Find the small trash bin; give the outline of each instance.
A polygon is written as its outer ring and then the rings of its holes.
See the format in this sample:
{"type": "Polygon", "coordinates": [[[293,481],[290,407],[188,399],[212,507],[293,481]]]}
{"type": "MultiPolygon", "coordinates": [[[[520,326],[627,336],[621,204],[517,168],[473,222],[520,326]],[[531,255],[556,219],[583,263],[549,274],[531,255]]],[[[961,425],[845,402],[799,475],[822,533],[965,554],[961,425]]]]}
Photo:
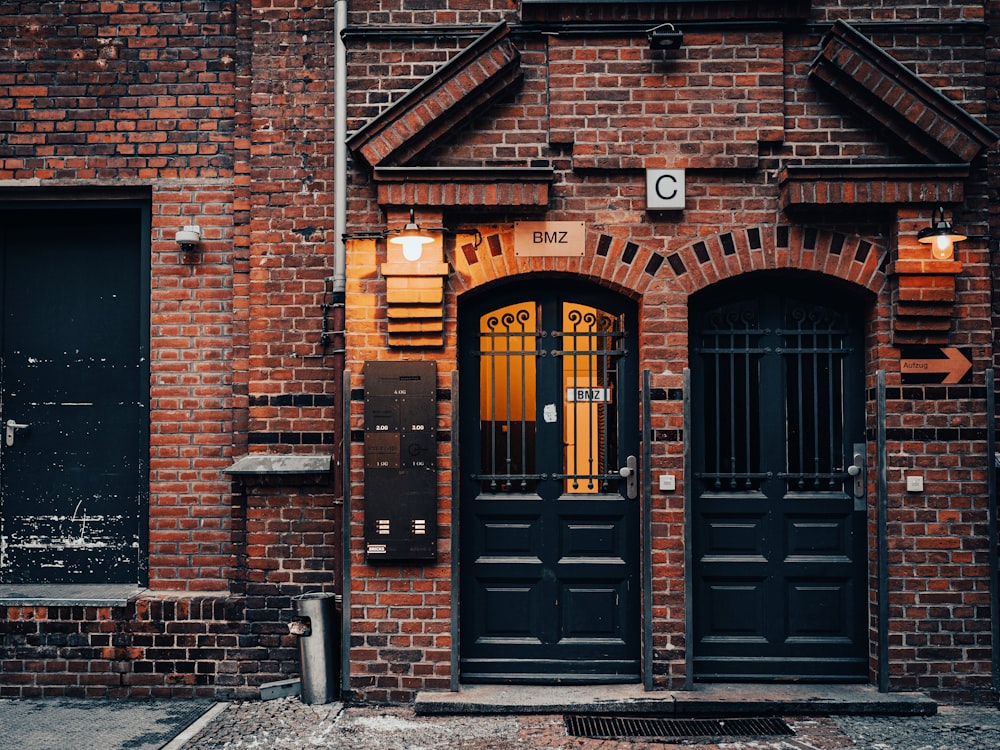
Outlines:
{"type": "Polygon", "coordinates": [[[339,661],[340,652],[341,608],[341,596],[333,593],[318,592],[295,596],[298,618],[290,627],[291,632],[299,635],[301,663],[301,701],[307,704],[325,704],[339,699],[340,666],[339,661]]]}

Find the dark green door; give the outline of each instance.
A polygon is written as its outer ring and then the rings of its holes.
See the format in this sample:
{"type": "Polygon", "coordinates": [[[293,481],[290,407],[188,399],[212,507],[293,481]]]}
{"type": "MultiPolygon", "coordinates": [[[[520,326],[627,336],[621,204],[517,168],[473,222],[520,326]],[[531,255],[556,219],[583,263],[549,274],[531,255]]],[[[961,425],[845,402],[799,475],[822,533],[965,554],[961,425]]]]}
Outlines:
{"type": "Polygon", "coordinates": [[[463,309],[461,333],[461,502],[461,676],[463,681],[590,682],[639,680],[639,652],[638,499],[619,472],[639,455],[638,388],[633,310],[616,298],[608,299],[595,293],[571,292],[572,283],[519,284],[517,295],[491,295],[485,303],[463,309]]]}
{"type": "Polygon", "coordinates": [[[6,583],[134,583],[144,581],[147,513],[149,363],[148,358],[148,215],[138,206],[96,208],[0,206],[0,527],[0,580],[6,583]]]}
{"type": "Polygon", "coordinates": [[[707,680],[786,679],[822,681],[863,680],[867,676],[865,503],[863,487],[856,493],[852,476],[855,446],[864,442],[863,361],[859,317],[846,301],[787,279],[771,284],[756,282],[699,301],[691,316],[694,487],[692,497],[694,676],[707,680]]]}

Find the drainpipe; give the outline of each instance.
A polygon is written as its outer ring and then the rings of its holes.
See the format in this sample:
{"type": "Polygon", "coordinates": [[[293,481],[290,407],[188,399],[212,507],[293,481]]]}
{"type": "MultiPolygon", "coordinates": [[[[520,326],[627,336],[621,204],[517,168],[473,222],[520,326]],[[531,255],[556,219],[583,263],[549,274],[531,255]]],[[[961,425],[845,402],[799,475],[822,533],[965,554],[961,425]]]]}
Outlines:
{"type": "Polygon", "coordinates": [[[346,251],[344,237],[346,231],[347,189],[347,112],[346,50],[342,36],[347,24],[347,0],[335,0],[335,43],[334,66],[335,84],[334,115],[334,134],[335,150],[334,159],[335,197],[334,238],[335,244],[333,282],[333,292],[335,304],[339,301],[342,310],[346,284],[346,251]]]}
{"type": "Polygon", "coordinates": [[[994,691],[1000,691],[1000,599],[1000,571],[998,557],[1000,546],[998,539],[997,457],[995,375],[993,367],[986,370],[986,389],[987,409],[986,413],[987,431],[987,451],[988,525],[989,565],[992,660],[992,683],[994,691]]]}
{"type": "Polygon", "coordinates": [[[345,243],[347,203],[347,82],[346,49],[343,38],[347,23],[347,0],[335,0],[334,86],[334,265],[331,280],[331,297],[333,329],[335,333],[333,357],[335,406],[334,411],[334,423],[340,431],[340,439],[335,443],[333,452],[334,472],[334,489],[342,498],[342,578],[341,582],[342,604],[340,631],[341,695],[348,695],[350,688],[351,591],[350,530],[350,500],[349,461],[345,459],[344,446],[349,444],[349,415],[348,402],[350,390],[349,378],[345,377],[346,355],[346,247],[345,243]]]}
{"type": "MultiPolygon", "coordinates": [[[[345,243],[347,203],[347,108],[346,50],[343,39],[343,33],[347,24],[347,0],[335,0],[334,83],[334,244],[333,273],[330,279],[331,291],[331,326],[333,334],[332,366],[334,370],[335,393],[334,424],[339,427],[343,422],[345,405],[342,400],[345,360],[345,336],[346,320],[345,301],[346,279],[346,247],[345,243]]],[[[342,459],[343,434],[341,440],[334,446],[333,457],[335,467],[342,459]]],[[[334,470],[335,492],[341,476],[341,472],[334,470]]],[[[340,486],[339,491],[346,496],[347,486],[340,486]]]]}

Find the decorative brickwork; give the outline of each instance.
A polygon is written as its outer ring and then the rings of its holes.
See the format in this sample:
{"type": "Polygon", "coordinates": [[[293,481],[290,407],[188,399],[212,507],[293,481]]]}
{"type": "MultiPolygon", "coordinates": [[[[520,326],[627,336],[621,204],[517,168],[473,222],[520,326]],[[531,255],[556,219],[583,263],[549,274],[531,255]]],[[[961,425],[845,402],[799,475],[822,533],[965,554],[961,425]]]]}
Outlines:
{"type": "Polygon", "coordinates": [[[473,237],[460,236],[455,244],[466,252],[455,253],[453,285],[459,295],[480,285],[523,274],[551,272],[569,272],[600,281],[607,286],[625,285],[631,292],[644,295],[659,289],[679,289],[688,295],[741,273],[783,269],[812,271],[839,278],[866,289],[876,296],[885,293],[885,276],[882,270],[886,250],[859,236],[848,236],[811,227],[780,225],[746,227],[707,237],[679,248],[667,258],[667,265],[655,264],[658,270],[651,273],[647,271],[653,259],[659,256],[657,247],[602,235],[588,237],[589,246],[583,260],[545,257],[524,258],[515,256],[512,230],[487,233],[477,249],[473,247],[473,237]]]}
{"type": "Polygon", "coordinates": [[[964,198],[964,184],[971,170],[967,165],[901,165],[809,164],[786,166],[779,179],[783,206],[883,205],[890,206],[898,204],[926,204],[937,205],[961,203],[964,198]]]}
{"type": "Polygon", "coordinates": [[[543,210],[548,207],[553,171],[548,168],[499,167],[494,169],[458,168],[423,169],[419,168],[384,168],[375,170],[374,177],[378,187],[378,201],[381,206],[410,207],[419,206],[463,209],[478,212],[495,212],[499,209],[531,211],[543,210]]]}
{"type": "Polygon", "coordinates": [[[519,53],[510,39],[507,25],[502,21],[462,51],[348,140],[349,149],[358,153],[371,165],[391,164],[399,166],[411,163],[425,151],[437,144],[445,135],[465,122],[520,80],[519,53]]]}
{"type": "MultiPolygon", "coordinates": [[[[424,210],[414,217],[416,222],[433,241],[423,246],[419,260],[409,260],[403,257],[402,249],[392,243],[387,243],[387,262],[381,264],[380,271],[385,280],[389,346],[435,347],[443,344],[444,285],[450,268],[443,260],[440,214],[424,210]]],[[[407,212],[389,212],[390,237],[404,226],[408,218],[407,212]]]]}
{"type": "Polygon", "coordinates": [[[962,270],[962,263],[957,260],[948,261],[932,259],[927,245],[917,242],[916,237],[919,230],[929,225],[931,218],[929,214],[913,211],[900,211],[897,241],[897,258],[890,266],[889,273],[895,277],[894,294],[894,341],[899,345],[910,343],[948,344],[957,298],[957,280],[962,270]]]}
{"type": "Polygon", "coordinates": [[[998,138],[989,129],[866,38],[844,21],[837,21],[825,38],[810,74],[833,88],[862,114],[873,119],[893,133],[929,161],[969,163],[985,148],[994,144],[998,138]]]}

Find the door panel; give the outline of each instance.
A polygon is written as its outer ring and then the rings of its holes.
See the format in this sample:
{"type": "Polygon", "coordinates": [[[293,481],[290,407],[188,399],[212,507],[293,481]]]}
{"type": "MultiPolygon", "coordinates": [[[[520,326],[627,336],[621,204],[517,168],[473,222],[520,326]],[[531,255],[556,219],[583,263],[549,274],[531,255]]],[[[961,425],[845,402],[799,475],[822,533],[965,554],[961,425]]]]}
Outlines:
{"type": "Polygon", "coordinates": [[[0,420],[26,425],[0,446],[0,580],[9,583],[140,582],[144,575],[148,449],[148,279],[148,262],[143,258],[143,225],[149,226],[140,208],[0,210],[0,262],[4,274],[0,284],[0,420]]]}
{"type": "Polygon", "coordinates": [[[497,296],[463,313],[460,344],[464,353],[462,385],[462,434],[474,436],[462,445],[461,548],[462,559],[461,666],[463,681],[630,681],[639,679],[638,502],[624,497],[619,469],[638,449],[638,384],[634,353],[634,311],[621,302],[593,294],[555,294],[552,286],[520,284],[515,296],[497,296]]]}
{"type": "Polygon", "coordinates": [[[777,679],[818,680],[861,680],[867,676],[864,601],[866,574],[864,501],[857,503],[847,468],[852,461],[853,443],[863,441],[863,365],[858,319],[843,301],[816,290],[796,298],[786,292],[792,285],[757,284],[743,296],[728,287],[725,297],[708,297],[692,307],[693,461],[695,468],[692,516],[694,563],[694,668],[698,680],[777,679]]]}

